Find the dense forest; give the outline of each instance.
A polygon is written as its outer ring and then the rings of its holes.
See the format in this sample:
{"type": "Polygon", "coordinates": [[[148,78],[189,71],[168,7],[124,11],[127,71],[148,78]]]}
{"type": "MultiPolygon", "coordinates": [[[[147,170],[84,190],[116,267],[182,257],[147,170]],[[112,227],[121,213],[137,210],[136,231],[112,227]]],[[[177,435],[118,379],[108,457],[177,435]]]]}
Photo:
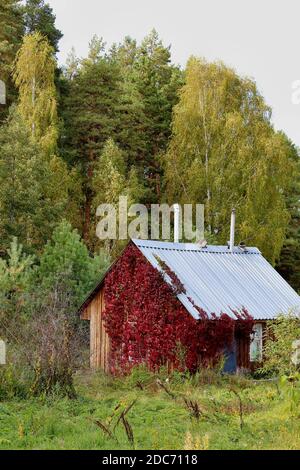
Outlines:
{"type": "MultiPolygon", "coordinates": [[[[299,449],[300,386],[299,313],[287,312],[267,322],[256,319],[264,337],[250,336],[254,320],[246,310],[232,311],[239,322],[224,313],[208,315],[189,298],[202,319],[196,321],[176,298],[185,289],[179,278],[163,260],[153,253],[161,269],[161,274],[131,245],[105,280],[105,293],[95,297],[89,322],[80,319],[80,306],[129,241],[125,240],[100,240],[96,234],[98,205],[112,203],[118,215],[119,197],[125,196],[130,204],[203,204],[205,209],[205,237],[208,243],[226,245],[229,236],[231,208],[236,208],[236,244],[254,245],[300,294],[300,173],[299,150],[286,134],[273,128],[272,111],[253,79],[242,76],[226,64],[191,55],[186,64],[174,64],[171,46],[163,42],[156,30],[146,31],[141,42],[129,36],[109,46],[100,35],[91,37],[86,57],[79,57],[73,48],[63,64],[58,59],[63,31],[58,30],[55,13],[46,0],[0,0],[0,449],[108,449],[134,450],[169,449],[201,450],[216,449],[299,449]],[[237,367],[237,375],[225,374],[227,360],[234,361],[257,343],[263,354],[250,357],[255,370],[237,367]],[[110,367],[116,377],[93,369],[94,359],[108,344],[110,367]],[[168,274],[174,287],[161,280],[168,274]],[[103,340],[102,318],[107,335],[103,340]]],[[[278,51],[262,8],[251,26],[262,30],[270,49],[278,51]]],[[[203,1],[202,16],[218,41],[224,40],[214,13],[211,19],[203,1]]],[[[236,24],[244,26],[235,10],[247,15],[231,1],[222,20],[227,32],[230,15],[236,24]]],[[[185,5],[173,5],[160,13],[169,26],[174,11],[188,11],[185,5]]],[[[82,14],[94,15],[96,2],[82,2],[82,14]]],[[[72,4],[64,1],[68,19],[73,25],[72,4]]],[[[186,29],[178,32],[178,39],[185,44],[186,29]]],[[[245,54],[255,50],[251,29],[251,47],[245,49],[245,54]]],[[[218,263],[211,270],[220,279],[218,263]]],[[[185,24],[194,39],[193,24],[185,24]]],[[[101,16],[108,21],[101,2],[101,16]]],[[[263,38],[259,58],[263,58],[263,38]]],[[[285,48],[281,37],[280,50],[285,48]]]]}
{"type": "Polygon", "coordinates": [[[7,104],[0,106],[0,317],[2,325],[40,309],[53,301],[52,292],[68,292],[68,302],[60,305],[63,310],[73,311],[126,242],[104,243],[96,238],[96,208],[101,203],[117,203],[120,195],[126,195],[132,203],[205,203],[206,237],[210,242],[224,244],[228,238],[231,208],[235,206],[237,213],[237,241],[258,247],[296,289],[300,290],[299,159],[298,150],[285,134],[274,129],[271,119],[271,110],[253,80],[239,75],[223,63],[208,63],[204,58],[190,57],[184,69],[173,63],[170,46],[164,45],[156,31],[151,31],[140,43],[130,37],[108,47],[102,38],[95,36],[91,38],[87,57],[77,57],[75,49],[71,51],[65,64],[58,64],[59,41],[64,34],[56,28],[54,12],[44,0],[27,0],[26,5],[17,0],[0,0],[0,79],[6,84],[7,104]]]}

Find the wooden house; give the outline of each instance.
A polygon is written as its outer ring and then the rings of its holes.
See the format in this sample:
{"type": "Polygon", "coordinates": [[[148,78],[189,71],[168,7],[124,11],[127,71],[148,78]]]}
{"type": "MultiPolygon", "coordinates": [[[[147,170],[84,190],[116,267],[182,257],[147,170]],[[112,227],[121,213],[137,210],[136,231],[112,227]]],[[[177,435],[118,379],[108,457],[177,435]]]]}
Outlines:
{"type": "MultiPolygon", "coordinates": [[[[178,316],[185,317],[186,324],[190,321],[202,322],[201,309],[215,318],[222,314],[234,317],[234,312],[246,309],[253,319],[254,326],[251,338],[235,338],[231,350],[227,352],[227,361],[224,369],[232,372],[238,369],[251,369],[262,357],[263,330],[266,321],[273,319],[277,314],[300,308],[300,297],[292,288],[266,260],[257,248],[218,246],[202,246],[198,244],[165,242],[142,240],[132,240],[121,256],[110,268],[81,306],[81,318],[90,322],[90,363],[92,368],[100,368],[107,372],[111,372],[111,358],[117,354],[115,345],[112,351],[112,340],[117,334],[119,349],[127,349],[127,360],[133,360],[134,354],[128,351],[137,351],[134,338],[139,338],[143,343],[143,358],[149,357],[152,343],[156,343],[156,336],[151,334],[151,322],[144,331],[139,323],[147,320],[151,316],[159,301],[158,289],[164,289],[158,283],[155,273],[159,275],[168,288],[177,282],[181,288],[173,290],[177,302],[178,316]],[[129,333],[120,338],[118,322],[108,326],[106,314],[106,302],[110,309],[117,308],[117,314],[124,319],[120,329],[127,325],[129,333]],[[129,254],[136,266],[127,276],[129,254]],[[124,290],[129,291],[126,303],[121,300],[124,290]],[[147,343],[147,334],[151,336],[151,341],[147,343]],[[156,304],[151,303],[153,297],[156,297],[156,304]],[[139,335],[133,336],[138,329],[139,335]],[[135,316],[131,316],[134,310],[135,316]]],[[[169,349],[173,346],[169,340],[172,320],[177,321],[177,314],[168,317],[164,341],[169,349]]],[[[161,315],[166,315],[166,304],[162,296],[161,315]]],[[[182,322],[176,330],[184,334],[185,323],[182,322]]],[[[161,320],[156,314],[155,321],[151,320],[154,329],[161,320]]],[[[164,346],[161,337],[156,348],[164,346]]]]}

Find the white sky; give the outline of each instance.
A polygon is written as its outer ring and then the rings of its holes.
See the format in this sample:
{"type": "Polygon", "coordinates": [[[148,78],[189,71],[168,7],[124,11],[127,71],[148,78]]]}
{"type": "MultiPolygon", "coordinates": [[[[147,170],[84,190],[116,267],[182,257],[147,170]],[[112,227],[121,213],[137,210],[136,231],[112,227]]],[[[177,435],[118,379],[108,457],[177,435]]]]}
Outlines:
{"type": "Polygon", "coordinates": [[[79,57],[86,55],[89,41],[94,34],[102,36],[108,45],[122,40],[126,34],[140,40],[154,27],[167,46],[171,43],[173,61],[184,66],[190,55],[202,56],[209,60],[220,59],[236,69],[238,73],[249,76],[256,80],[258,87],[273,110],[273,121],[277,129],[283,129],[294,142],[300,146],[300,105],[292,104],[292,83],[300,78],[300,0],[146,0],[46,0],[53,8],[57,18],[57,25],[64,34],[60,47],[59,59],[62,63],[73,45],[79,57]]]}

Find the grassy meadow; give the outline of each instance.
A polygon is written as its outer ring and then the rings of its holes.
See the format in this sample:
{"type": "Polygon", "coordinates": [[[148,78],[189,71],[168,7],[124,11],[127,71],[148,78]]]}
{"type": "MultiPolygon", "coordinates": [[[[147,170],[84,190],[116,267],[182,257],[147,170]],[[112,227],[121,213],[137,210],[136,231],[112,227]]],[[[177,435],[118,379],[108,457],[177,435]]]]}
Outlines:
{"type": "Polygon", "coordinates": [[[61,398],[57,396],[26,399],[13,399],[0,402],[0,449],[128,449],[165,450],[184,449],[188,450],[237,449],[300,449],[300,429],[299,415],[292,410],[288,401],[276,383],[271,381],[259,381],[233,376],[224,377],[208,371],[200,373],[191,378],[177,373],[168,378],[163,372],[156,375],[137,369],[129,377],[121,379],[108,377],[98,372],[83,371],[76,374],[76,389],[78,395],[76,399],[61,398]]]}

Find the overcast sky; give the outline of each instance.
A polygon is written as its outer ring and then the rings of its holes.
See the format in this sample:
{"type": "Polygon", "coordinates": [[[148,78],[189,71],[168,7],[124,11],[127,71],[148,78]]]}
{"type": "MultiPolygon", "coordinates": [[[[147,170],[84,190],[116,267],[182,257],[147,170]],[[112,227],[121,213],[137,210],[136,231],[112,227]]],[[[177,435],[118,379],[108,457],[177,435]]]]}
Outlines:
{"type": "Polygon", "coordinates": [[[94,34],[101,35],[108,44],[121,41],[126,34],[140,40],[154,27],[167,46],[171,44],[173,61],[184,66],[190,55],[202,56],[209,60],[220,59],[236,69],[238,73],[252,77],[257,83],[258,87],[273,110],[273,121],[277,129],[283,129],[294,142],[300,146],[300,104],[292,104],[293,82],[300,79],[300,0],[294,0],[126,0],[48,0],[57,15],[57,25],[64,34],[60,47],[59,59],[62,63],[73,45],[79,57],[86,55],[89,41],[94,34]]]}

